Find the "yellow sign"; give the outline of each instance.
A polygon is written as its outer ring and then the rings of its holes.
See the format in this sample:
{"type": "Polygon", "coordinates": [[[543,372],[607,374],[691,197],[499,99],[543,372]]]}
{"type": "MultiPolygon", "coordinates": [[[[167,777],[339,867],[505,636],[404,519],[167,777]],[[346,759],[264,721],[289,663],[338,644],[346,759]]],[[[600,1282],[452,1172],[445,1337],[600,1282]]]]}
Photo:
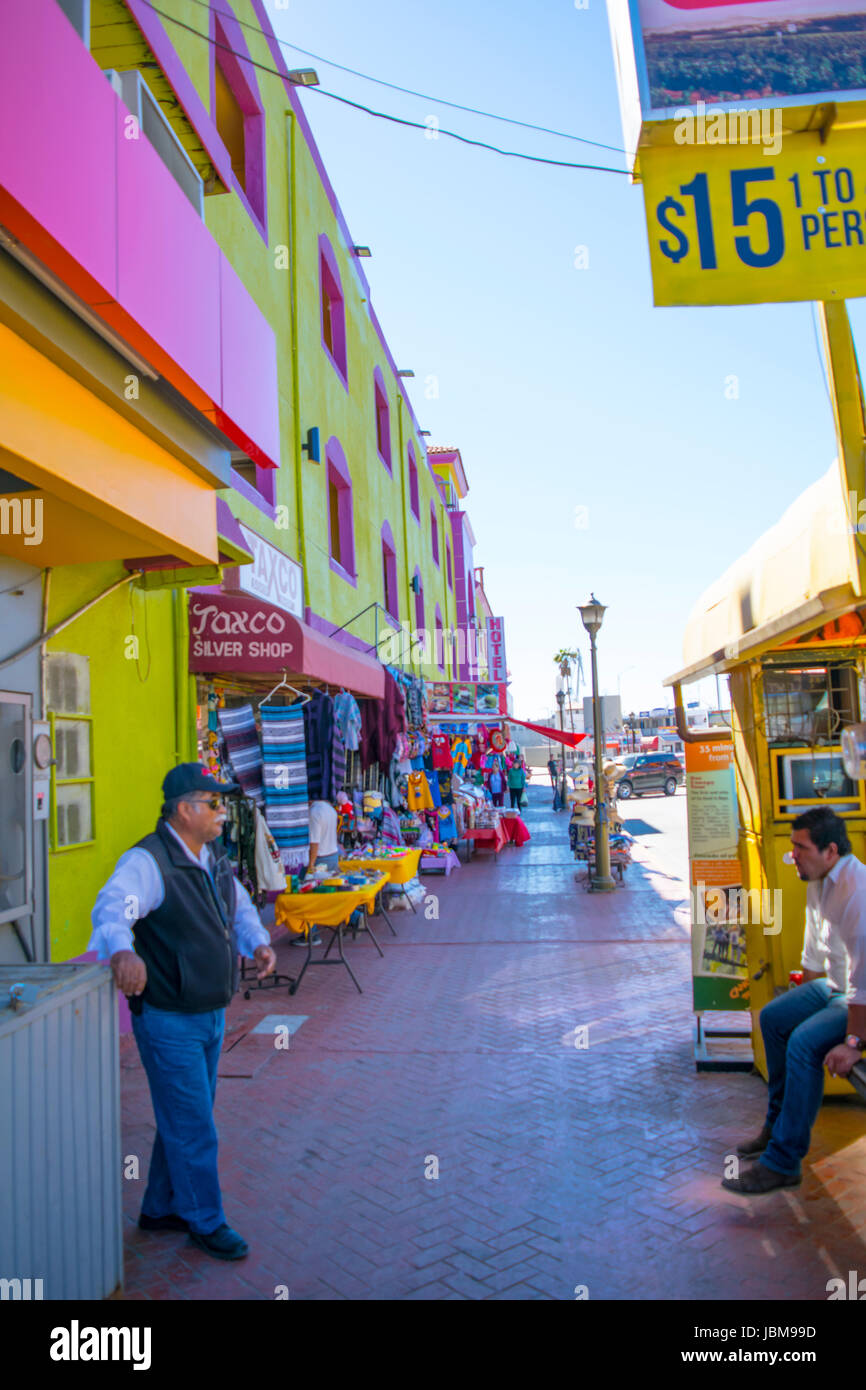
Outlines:
{"type": "Polygon", "coordinates": [[[863,131],[834,130],[824,144],[816,131],[783,136],[778,154],[769,141],[733,145],[710,143],[711,127],[696,124],[695,136],[705,142],[648,148],[640,156],[650,248],[655,305],[713,305],[858,297],[866,295],[866,141],[863,131]]]}

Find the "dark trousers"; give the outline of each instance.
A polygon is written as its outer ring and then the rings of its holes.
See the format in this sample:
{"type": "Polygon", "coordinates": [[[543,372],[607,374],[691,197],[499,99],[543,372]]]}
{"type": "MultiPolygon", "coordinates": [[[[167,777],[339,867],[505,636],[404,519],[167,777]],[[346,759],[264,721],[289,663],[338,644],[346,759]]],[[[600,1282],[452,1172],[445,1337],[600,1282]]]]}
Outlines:
{"type": "Polygon", "coordinates": [[[517,788],[511,787],[509,790],[511,808],[519,808],[523,790],[522,788],[517,788]]]}
{"type": "Polygon", "coordinates": [[[844,1040],[847,1029],[847,1001],[845,995],[833,991],[826,979],[817,979],[790,990],[764,1006],[759,1015],[769,1074],[767,1123],[773,1130],[771,1141],[760,1161],[767,1167],[784,1174],[796,1174],[809,1147],[811,1132],[820,1107],[824,1088],[823,1059],[827,1052],[844,1040]]]}

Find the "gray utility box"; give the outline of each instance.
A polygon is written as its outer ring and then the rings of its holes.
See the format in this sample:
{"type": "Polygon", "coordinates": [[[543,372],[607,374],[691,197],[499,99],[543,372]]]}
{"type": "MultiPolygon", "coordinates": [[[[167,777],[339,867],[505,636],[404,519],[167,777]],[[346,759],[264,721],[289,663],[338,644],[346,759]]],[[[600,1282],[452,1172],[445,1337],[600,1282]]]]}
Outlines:
{"type": "Polygon", "coordinates": [[[117,1001],[111,971],[102,964],[0,965],[0,1282],[0,1297],[41,1297],[47,1300],[100,1300],[112,1295],[122,1284],[121,1144],[117,1001]],[[18,985],[22,999],[15,1008],[10,992],[18,985]]]}

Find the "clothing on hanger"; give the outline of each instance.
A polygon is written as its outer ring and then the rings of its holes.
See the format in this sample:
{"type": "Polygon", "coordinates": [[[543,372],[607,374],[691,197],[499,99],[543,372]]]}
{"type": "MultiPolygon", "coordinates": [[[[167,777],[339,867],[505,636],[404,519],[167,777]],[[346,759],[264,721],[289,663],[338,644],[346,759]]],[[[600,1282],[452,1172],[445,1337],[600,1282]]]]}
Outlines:
{"type": "Polygon", "coordinates": [[[362,721],[360,710],[356,698],[344,689],[334,699],[334,715],[347,751],[355,751],[359,750],[362,721]]]}

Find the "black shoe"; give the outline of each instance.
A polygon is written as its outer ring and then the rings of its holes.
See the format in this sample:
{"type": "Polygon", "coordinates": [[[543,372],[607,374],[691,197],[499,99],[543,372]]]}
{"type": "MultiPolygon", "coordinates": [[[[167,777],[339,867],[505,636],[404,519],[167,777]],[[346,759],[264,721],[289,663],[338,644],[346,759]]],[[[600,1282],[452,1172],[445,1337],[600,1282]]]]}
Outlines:
{"type": "Polygon", "coordinates": [[[725,1189],[735,1192],[749,1194],[763,1194],[777,1189],[800,1185],[802,1178],[800,1174],[782,1174],[758,1161],[738,1178],[723,1178],[721,1184],[725,1189]]]}
{"type": "Polygon", "coordinates": [[[202,1233],[189,1230],[190,1240],[201,1249],[215,1258],[223,1260],[234,1260],[244,1258],[249,1252],[248,1244],[237,1233],[224,1223],[212,1233],[202,1233]]]}
{"type": "Polygon", "coordinates": [[[736,1152],[739,1157],[748,1158],[755,1158],[765,1151],[769,1144],[772,1133],[772,1127],[765,1124],[756,1138],[744,1142],[737,1147],[736,1152]]]}
{"type": "Polygon", "coordinates": [[[160,1217],[153,1217],[141,1212],[138,1222],[139,1228],[146,1231],[163,1231],[168,1230],[185,1232],[189,1230],[188,1222],[183,1218],[173,1213],[170,1213],[160,1217]]]}

